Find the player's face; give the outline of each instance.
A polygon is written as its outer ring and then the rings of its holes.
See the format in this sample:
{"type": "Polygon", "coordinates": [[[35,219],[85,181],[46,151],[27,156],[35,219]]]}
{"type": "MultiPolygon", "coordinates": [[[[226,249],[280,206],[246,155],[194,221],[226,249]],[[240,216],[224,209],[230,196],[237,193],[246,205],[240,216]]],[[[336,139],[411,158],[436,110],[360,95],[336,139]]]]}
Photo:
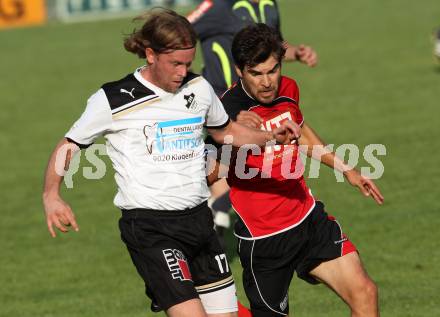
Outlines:
{"type": "Polygon", "coordinates": [[[236,70],[239,76],[242,80],[243,85],[248,94],[250,94],[253,98],[262,103],[271,103],[278,95],[278,91],[281,75],[281,65],[279,61],[271,55],[265,62],[259,64],[254,67],[245,66],[242,72],[237,68],[236,70]]]}
{"type": "Polygon", "coordinates": [[[149,64],[148,70],[152,83],[168,92],[175,93],[181,85],[184,78],[185,78],[195,56],[195,48],[180,50],[175,50],[168,53],[164,53],[158,54],[150,49],[147,49],[147,60],[149,64]]]}

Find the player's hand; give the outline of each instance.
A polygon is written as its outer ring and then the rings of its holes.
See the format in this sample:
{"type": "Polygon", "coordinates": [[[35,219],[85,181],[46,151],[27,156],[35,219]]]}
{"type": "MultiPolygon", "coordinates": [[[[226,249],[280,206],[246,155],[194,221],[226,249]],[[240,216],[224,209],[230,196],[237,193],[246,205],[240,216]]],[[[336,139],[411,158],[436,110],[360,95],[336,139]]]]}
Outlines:
{"type": "Polygon", "coordinates": [[[310,67],[313,67],[317,65],[318,61],[318,57],[316,52],[309,46],[303,45],[302,44],[297,47],[297,49],[295,53],[297,58],[300,62],[305,64],[310,67]]]}
{"type": "Polygon", "coordinates": [[[43,198],[47,225],[49,231],[52,237],[56,237],[54,226],[60,231],[64,233],[68,233],[70,225],[75,231],[79,231],[79,228],[76,222],[75,217],[72,210],[69,205],[65,202],[58,196],[56,197],[47,197],[43,198]]]}
{"type": "Polygon", "coordinates": [[[294,122],[290,120],[285,120],[287,121],[282,122],[281,126],[273,130],[272,129],[273,136],[276,141],[281,144],[287,145],[295,143],[299,138],[301,135],[301,129],[299,125],[294,122]]]}
{"type": "Polygon", "coordinates": [[[384,203],[384,198],[380,191],[373,181],[368,178],[363,176],[355,169],[352,169],[345,172],[344,171],[344,175],[351,185],[359,188],[363,195],[367,197],[370,196],[380,205],[384,203]]]}
{"type": "Polygon", "coordinates": [[[256,113],[251,111],[240,111],[236,118],[237,123],[253,128],[259,128],[262,123],[263,123],[263,119],[256,113]]]}

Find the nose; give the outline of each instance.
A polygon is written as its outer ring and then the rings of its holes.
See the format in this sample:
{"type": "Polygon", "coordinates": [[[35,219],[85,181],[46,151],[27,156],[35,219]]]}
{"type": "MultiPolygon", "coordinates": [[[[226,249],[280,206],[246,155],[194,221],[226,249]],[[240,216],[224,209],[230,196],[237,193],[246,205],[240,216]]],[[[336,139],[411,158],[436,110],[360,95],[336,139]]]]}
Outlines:
{"type": "Polygon", "coordinates": [[[186,77],[188,71],[188,67],[185,65],[180,65],[180,67],[178,69],[178,76],[183,78],[186,77]]]}
{"type": "Polygon", "coordinates": [[[269,76],[267,75],[263,75],[262,78],[262,84],[265,88],[269,88],[271,86],[271,82],[269,76]]]}

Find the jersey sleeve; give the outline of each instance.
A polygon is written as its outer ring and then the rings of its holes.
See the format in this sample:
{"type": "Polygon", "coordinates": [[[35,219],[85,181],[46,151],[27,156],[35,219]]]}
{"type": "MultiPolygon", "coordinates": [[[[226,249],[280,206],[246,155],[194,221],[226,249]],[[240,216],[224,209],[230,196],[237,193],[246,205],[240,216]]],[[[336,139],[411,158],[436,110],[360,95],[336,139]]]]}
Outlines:
{"type": "Polygon", "coordinates": [[[226,112],[222,103],[215,93],[211,85],[207,84],[209,88],[209,91],[211,99],[211,104],[206,116],[205,127],[209,129],[218,129],[227,126],[230,120],[228,115],[226,112]]]}
{"type": "Polygon", "coordinates": [[[81,116],[73,125],[70,130],[66,133],[65,137],[76,144],[81,148],[89,147],[96,139],[110,129],[112,124],[112,118],[110,106],[106,96],[104,90],[100,89],[88,99],[86,108],[81,116]]]}

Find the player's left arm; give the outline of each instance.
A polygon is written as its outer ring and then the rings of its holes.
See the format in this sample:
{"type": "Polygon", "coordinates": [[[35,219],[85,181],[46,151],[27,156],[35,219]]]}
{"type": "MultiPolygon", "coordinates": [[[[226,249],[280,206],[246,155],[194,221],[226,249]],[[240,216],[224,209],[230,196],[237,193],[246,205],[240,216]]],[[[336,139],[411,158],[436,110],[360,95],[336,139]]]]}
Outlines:
{"type": "Polygon", "coordinates": [[[328,166],[343,173],[343,174],[350,184],[360,189],[360,190],[366,197],[371,196],[378,204],[382,204],[385,199],[378,188],[372,180],[366,177],[361,175],[359,171],[348,165],[333,152],[329,150],[316,132],[305,122],[304,122],[301,129],[301,136],[299,139],[300,149],[304,151],[309,157],[316,159],[328,166]]]}

